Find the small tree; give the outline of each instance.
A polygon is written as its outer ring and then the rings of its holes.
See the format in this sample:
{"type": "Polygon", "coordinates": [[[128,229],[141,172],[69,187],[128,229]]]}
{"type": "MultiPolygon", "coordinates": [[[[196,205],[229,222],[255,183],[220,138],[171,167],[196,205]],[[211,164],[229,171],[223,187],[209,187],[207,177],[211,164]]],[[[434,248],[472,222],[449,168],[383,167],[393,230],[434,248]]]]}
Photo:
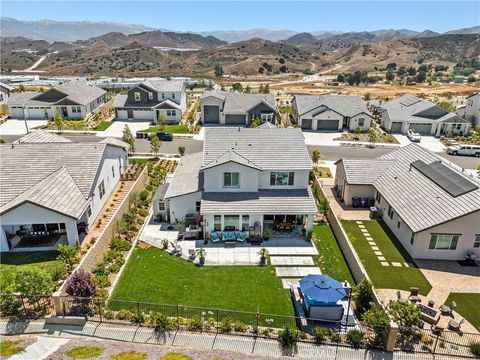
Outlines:
{"type": "Polygon", "coordinates": [[[356,134],[360,134],[361,132],[361,128],[360,126],[356,126],[354,130],[355,135],[356,134]]]}
{"type": "Polygon", "coordinates": [[[251,119],[250,127],[253,128],[255,128],[261,125],[261,122],[259,118],[255,116],[251,119]]]}
{"type": "Polygon", "coordinates": [[[369,140],[372,145],[372,147],[375,143],[377,139],[377,132],[375,128],[374,127],[370,127],[368,130],[368,136],[369,140]]]}
{"type": "Polygon", "coordinates": [[[165,126],[166,118],[163,112],[159,111],[157,119],[158,119],[158,126],[160,130],[164,130],[165,126]]]}
{"type": "Polygon", "coordinates": [[[96,293],[96,287],[92,280],[91,274],[86,272],[82,269],[77,269],[68,279],[66,283],[66,293],[74,297],[87,298],[91,298],[95,297],[96,293]]]}
{"type": "Polygon", "coordinates": [[[319,210],[320,214],[322,214],[323,218],[323,220],[325,223],[326,215],[330,209],[329,201],[327,199],[323,199],[320,203],[319,206],[319,210]]]}
{"type": "Polygon", "coordinates": [[[66,265],[69,270],[71,270],[76,262],[79,249],[75,247],[72,247],[68,245],[60,244],[58,248],[59,256],[58,254],[57,260],[62,261],[66,265]]]}
{"type": "Polygon", "coordinates": [[[372,285],[368,279],[364,278],[361,282],[354,287],[353,292],[353,299],[360,314],[362,314],[369,309],[374,296],[373,292],[372,285]]]}
{"type": "Polygon", "coordinates": [[[14,290],[25,295],[28,300],[32,302],[40,300],[40,295],[50,294],[53,289],[54,283],[51,274],[45,270],[37,267],[29,267],[17,270],[14,280],[14,290]]]}
{"type": "Polygon", "coordinates": [[[278,333],[278,340],[282,349],[285,351],[291,350],[295,350],[294,349],[299,339],[300,335],[298,330],[292,329],[291,330],[288,326],[278,333]]]}
{"type": "Polygon", "coordinates": [[[55,113],[54,122],[56,127],[58,131],[61,131],[63,127],[64,123],[63,118],[60,113],[58,109],[57,109],[55,113]]]}
{"type": "Polygon", "coordinates": [[[156,159],[159,151],[162,145],[162,143],[159,138],[155,135],[150,138],[150,147],[153,154],[156,159]]]}
{"type": "Polygon", "coordinates": [[[384,341],[388,332],[390,321],[390,319],[385,310],[379,309],[375,306],[371,306],[370,309],[365,312],[362,316],[362,320],[368,325],[372,328],[375,334],[375,342],[380,343],[384,341]]]}
{"type": "Polygon", "coordinates": [[[312,160],[316,167],[317,165],[318,167],[318,163],[321,158],[321,153],[319,149],[314,149],[312,153],[312,160]]]}
{"type": "Polygon", "coordinates": [[[135,139],[128,125],[125,125],[123,132],[122,140],[130,146],[130,153],[134,153],[135,151],[135,139]]]}
{"type": "Polygon", "coordinates": [[[420,316],[420,312],[416,304],[412,303],[405,303],[397,301],[391,301],[388,306],[388,312],[393,321],[394,321],[403,328],[422,327],[422,321],[420,316]]]}
{"type": "Polygon", "coordinates": [[[222,77],[224,72],[223,73],[223,68],[218,62],[216,65],[215,63],[214,73],[217,78],[218,78],[222,77]]]}
{"type": "Polygon", "coordinates": [[[186,150],[184,146],[179,146],[178,149],[178,151],[181,157],[183,157],[185,153],[185,149],[186,150]]]}

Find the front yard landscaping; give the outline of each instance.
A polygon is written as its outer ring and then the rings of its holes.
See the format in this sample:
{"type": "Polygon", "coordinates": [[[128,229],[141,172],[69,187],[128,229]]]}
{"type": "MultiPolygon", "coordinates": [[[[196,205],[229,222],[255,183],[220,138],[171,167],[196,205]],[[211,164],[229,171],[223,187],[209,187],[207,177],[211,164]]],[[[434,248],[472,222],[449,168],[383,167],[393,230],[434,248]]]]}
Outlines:
{"type": "Polygon", "coordinates": [[[269,266],[208,266],[200,267],[157,248],[146,248],[148,249],[136,248],[133,252],[119,281],[110,299],[117,300],[138,301],[163,304],[177,304],[215,309],[228,309],[253,312],[258,311],[269,314],[290,315],[294,314],[288,290],[282,288],[280,279],[276,277],[273,267],[269,266]]]}
{"type": "Polygon", "coordinates": [[[452,301],[456,301],[457,307],[454,309],[469,322],[480,332],[480,293],[451,293],[445,303],[450,305],[452,301]]]}
{"type": "MultiPolygon", "coordinates": [[[[337,138],[333,140],[339,141],[368,142],[372,142],[368,133],[346,133],[337,138]]],[[[390,134],[383,134],[378,131],[377,130],[376,135],[375,143],[384,143],[399,144],[398,140],[394,136],[390,134]]]]}
{"type": "Polygon", "coordinates": [[[162,126],[152,126],[147,129],[139,131],[141,132],[156,133],[161,131],[176,134],[188,134],[188,127],[187,125],[179,124],[174,124],[170,125],[164,125],[162,130],[162,126]]]}
{"type": "Polygon", "coordinates": [[[93,128],[93,130],[98,131],[105,131],[108,127],[112,125],[113,122],[111,121],[103,121],[98,124],[98,125],[93,128]]]}
{"type": "Polygon", "coordinates": [[[356,284],[354,280],[331,228],[329,224],[323,224],[313,226],[312,241],[316,247],[320,255],[314,257],[316,263],[320,268],[323,274],[326,274],[340,281],[347,280],[352,285],[356,284]]]}
{"type": "Polygon", "coordinates": [[[421,294],[426,295],[431,290],[431,285],[422,273],[416,266],[413,260],[394,235],[382,221],[363,221],[363,223],[388,264],[388,266],[383,266],[371,247],[355,221],[347,221],[343,220],[342,224],[375,287],[393,289],[408,290],[412,287],[418,287],[421,294]],[[393,266],[393,263],[400,263],[402,266],[393,266]],[[410,267],[404,265],[411,264],[410,267]]]}

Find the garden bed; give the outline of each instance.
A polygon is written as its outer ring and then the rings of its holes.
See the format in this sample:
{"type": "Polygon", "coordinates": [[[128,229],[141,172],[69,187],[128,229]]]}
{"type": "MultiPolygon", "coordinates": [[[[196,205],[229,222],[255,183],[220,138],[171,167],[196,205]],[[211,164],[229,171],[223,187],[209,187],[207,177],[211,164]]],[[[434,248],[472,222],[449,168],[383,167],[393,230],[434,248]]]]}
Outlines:
{"type": "MultiPolygon", "coordinates": [[[[342,135],[338,138],[333,139],[337,141],[362,142],[371,142],[370,139],[369,135],[366,133],[361,133],[357,134],[353,133],[346,133],[342,135]]],[[[399,144],[398,140],[392,135],[390,134],[383,134],[377,131],[377,136],[375,140],[375,143],[380,143],[399,144]]]]}

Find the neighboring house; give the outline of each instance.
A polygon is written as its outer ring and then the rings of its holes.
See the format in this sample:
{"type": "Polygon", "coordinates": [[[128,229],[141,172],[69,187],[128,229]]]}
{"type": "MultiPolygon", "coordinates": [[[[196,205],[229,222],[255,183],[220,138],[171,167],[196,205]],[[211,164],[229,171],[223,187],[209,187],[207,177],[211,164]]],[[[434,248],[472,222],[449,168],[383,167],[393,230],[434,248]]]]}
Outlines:
{"type": "Polygon", "coordinates": [[[368,110],[366,104],[360,96],[329,95],[316,96],[310,95],[295,95],[292,101],[292,116],[301,129],[319,131],[325,130],[338,131],[346,130],[354,131],[358,125],[363,132],[367,131],[370,126],[372,119],[372,115],[368,110]]]}
{"type": "Polygon", "coordinates": [[[411,144],[374,159],[342,159],[338,161],[335,179],[335,188],[339,197],[343,200],[347,206],[352,204],[352,197],[373,197],[384,221],[414,259],[424,259],[464,260],[468,252],[473,252],[480,256],[480,182],[471,179],[444,163],[442,158],[416,144],[411,144]]]}
{"type": "Polygon", "coordinates": [[[311,231],[313,222],[313,216],[317,211],[315,201],[308,184],[312,164],[300,129],[270,128],[220,128],[206,128],[203,152],[184,156],[181,160],[170,184],[165,185],[157,192],[153,206],[156,212],[162,212],[163,218],[171,223],[183,222],[188,218],[203,226],[204,233],[232,228],[248,231],[253,227],[260,229],[271,226],[277,221],[286,219],[296,226],[297,230],[311,231]]]}
{"type": "Polygon", "coordinates": [[[423,135],[444,136],[448,135],[450,132],[454,135],[467,135],[470,128],[470,122],[455,114],[448,111],[429,101],[421,99],[412,95],[406,94],[396,99],[383,104],[383,110],[381,113],[381,125],[387,132],[406,134],[409,129],[412,129],[423,135]]]}
{"type": "Polygon", "coordinates": [[[0,82],[0,104],[2,104],[6,103],[14,89],[13,87],[7,84],[0,82]]]}
{"type": "Polygon", "coordinates": [[[128,90],[127,94],[116,95],[113,105],[114,106],[117,120],[142,120],[157,123],[159,115],[162,112],[166,123],[178,123],[181,119],[184,112],[187,106],[185,82],[182,80],[148,80],[139,84],[128,90]]]}
{"type": "Polygon", "coordinates": [[[476,93],[466,98],[466,103],[460,110],[459,108],[458,114],[463,117],[467,120],[471,122],[475,126],[480,124],[480,93],[476,93]]]}
{"type": "Polygon", "coordinates": [[[0,251],[50,250],[56,248],[60,242],[75,247],[92,225],[128,165],[128,145],[117,139],[107,138],[99,142],[73,142],[61,136],[39,130],[30,133],[12,144],[0,145],[0,251]]]}
{"type": "Polygon", "coordinates": [[[78,81],[71,81],[56,86],[41,93],[12,93],[8,101],[9,109],[11,117],[17,119],[53,119],[57,112],[57,110],[64,119],[87,119],[89,115],[106,102],[106,91],[100,88],[78,81]]]}
{"type": "Polygon", "coordinates": [[[253,94],[234,92],[227,92],[215,89],[216,90],[206,92],[200,97],[201,107],[201,122],[205,124],[230,125],[236,125],[249,126],[254,117],[258,118],[262,123],[267,122],[275,124],[278,110],[275,104],[275,98],[273,94],[253,94]]]}

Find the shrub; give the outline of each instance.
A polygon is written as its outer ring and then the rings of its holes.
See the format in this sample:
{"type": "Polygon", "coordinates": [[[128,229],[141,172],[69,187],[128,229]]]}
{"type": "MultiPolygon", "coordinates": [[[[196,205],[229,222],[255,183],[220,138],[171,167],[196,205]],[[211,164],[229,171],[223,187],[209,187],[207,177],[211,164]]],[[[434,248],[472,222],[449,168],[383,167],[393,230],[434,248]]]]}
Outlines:
{"type": "Polygon", "coordinates": [[[86,272],[82,269],[78,269],[67,279],[66,286],[66,292],[70,295],[76,297],[90,298],[95,297],[96,293],[96,287],[92,280],[91,273],[86,272]]]}
{"type": "Polygon", "coordinates": [[[162,360],[191,360],[193,359],[189,356],[185,355],[181,353],[170,353],[159,359],[162,360]]]}
{"type": "Polygon", "coordinates": [[[131,317],[130,320],[131,322],[135,323],[140,324],[145,322],[145,317],[142,311],[137,311],[139,312],[133,312],[131,317]]]}
{"type": "Polygon", "coordinates": [[[140,192],[139,197],[141,201],[146,201],[148,199],[149,193],[147,190],[144,190],[140,192]]]}
{"type": "Polygon", "coordinates": [[[132,314],[129,310],[125,309],[121,309],[116,313],[115,318],[119,320],[126,320],[130,321],[132,318],[132,314]]]}
{"type": "Polygon", "coordinates": [[[93,284],[100,288],[106,288],[110,286],[111,284],[111,283],[107,275],[96,275],[92,278],[93,284]]]}
{"type": "Polygon", "coordinates": [[[203,329],[203,324],[200,318],[194,318],[190,320],[187,326],[188,330],[193,331],[202,331],[203,329]]]}
{"type": "Polygon", "coordinates": [[[480,341],[474,341],[469,344],[469,350],[475,357],[480,358],[480,341]]]}
{"type": "Polygon", "coordinates": [[[105,264],[101,263],[99,264],[98,264],[93,268],[92,272],[94,275],[98,275],[100,276],[109,274],[105,266],[105,264]]]}
{"type": "Polygon", "coordinates": [[[75,248],[67,245],[61,244],[58,247],[59,256],[58,254],[57,260],[61,261],[67,265],[67,267],[72,268],[76,261],[79,250],[78,248],[75,248]]]}
{"type": "Polygon", "coordinates": [[[388,306],[388,312],[394,322],[404,328],[422,327],[422,321],[420,317],[420,312],[418,308],[415,304],[411,303],[403,303],[396,301],[392,301],[388,306]]]}
{"type": "Polygon", "coordinates": [[[50,273],[53,281],[56,282],[64,278],[67,273],[67,269],[66,268],[63,264],[59,263],[55,263],[50,270],[50,273]]]}
{"type": "Polygon", "coordinates": [[[115,355],[112,355],[112,359],[115,360],[143,360],[147,359],[148,355],[147,353],[127,352],[123,352],[115,355]]]}
{"type": "Polygon", "coordinates": [[[343,340],[342,339],[341,335],[337,333],[334,333],[330,335],[330,340],[335,343],[339,343],[343,340]]]}
{"type": "Polygon", "coordinates": [[[103,259],[105,263],[111,263],[123,260],[123,254],[120,252],[116,250],[109,250],[104,253],[103,259]]]}
{"type": "Polygon", "coordinates": [[[360,283],[355,286],[353,290],[353,299],[356,305],[356,307],[360,314],[362,314],[370,308],[370,304],[373,300],[373,293],[372,284],[367,279],[363,279],[360,283]]]}
{"type": "Polygon", "coordinates": [[[82,347],[77,347],[65,352],[66,355],[74,359],[86,359],[88,358],[97,357],[103,354],[104,350],[103,348],[88,346],[80,346],[82,347]]]}
{"type": "Polygon", "coordinates": [[[118,262],[116,263],[110,264],[108,267],[108,271],[111,273],[118,273],[120,270],[121,266],[118,262]]]}
{"type": "Polygon", "coordinates": [[[290,329],[287,325],[283,330],[279,332],[278,336],[278,340],[282,349],[286,350],[291,349],[295,346],[299,339],[299,331],[294,329],[290,329]]]}
{"type": "Polygon", "coordinates": [[[165,332],[173,330],[174,327],[171,321],[163,314],[153,312],[150,316],[150,322],[153,326],[155,332],[165,332]]]}
{"type": "Polygon", "coordinates": [[[390,319],[388,315],[385,311],[374,306],[370,306],[372,307],[362,315],[362,320],[368,325],[372,328],[375,334],[375,341],[379,343],[384,341],[388,332],[389,325],[390,323],[390,319]]]}
{"type": "Polygon", "coordinates": [[[41,295],[50,294],[53,289],[54,285],[52,277],[46,270],[36,267],[26,267],[18,270],[15,274],[13,291],[22,293],[26,295],[27,300],[32,301],[38,301],[41,295]]]}
{"type": "Polygon", "coordinates": [[[315,327],[313,331],[313,334],[317,343],[318,344],[322,344],[327,338],[330,332],[329,331],[327,328],[319,327],[315,327]]]}
{"type": "Polygon", "coordinates": [[[136,220],[137,224],[142,225],[143,225],[145,220],[143,218],[139,218],[136,220]]]}
{"type": "Polygon", "coordinates": [[[351,344],[351,345],[355,347],[359,347],[363,345],[364,341],[364,335],[361,331],[354,329],[349,331],[348,332],[346,338],[347,342],[351,344]]]}
{"type": "Polygon", "coordinates": [[[237,321],[233,323],[233,328],[235,332],[240,332],[245,333],[247,330],[247,325],[239,321],[237,321]]]}
{"type": "Polygon", "coordinates": [[[131,243],[128,241],[120,238],[114,237],[111,241],[110,248],[115,251],[126,251],[130,250],[131,246],[131,243]]]}
{"type": "Polygon", "coordinates": [[[227,333],[232,331],[233,326],[232,321],[229,317],[224,317],[226,318],[223,318],[220,324],[220,330],[227,333]]]}
{"type": "Polygon", "coordinates": [[[139,209],[138,212],[139,215],[143,217],[146,217],[149,213],[149,211],[145,209],[139,209]]]}
{"type": "Polygon", "coordinates": [[[21,305],[21,300],[10,291],[9,292],[5,291],[2,295],[3,295],[0,299],[0,313],[4,316],[9,316],[16,315],[21,305]]]}
{"type": "Polygon", "coordinates": [[[111,310],[106,310],[103,314],[103,315],[105,318],[110,320],[115,318],[115,315],[113,311],[111,310]]]}

